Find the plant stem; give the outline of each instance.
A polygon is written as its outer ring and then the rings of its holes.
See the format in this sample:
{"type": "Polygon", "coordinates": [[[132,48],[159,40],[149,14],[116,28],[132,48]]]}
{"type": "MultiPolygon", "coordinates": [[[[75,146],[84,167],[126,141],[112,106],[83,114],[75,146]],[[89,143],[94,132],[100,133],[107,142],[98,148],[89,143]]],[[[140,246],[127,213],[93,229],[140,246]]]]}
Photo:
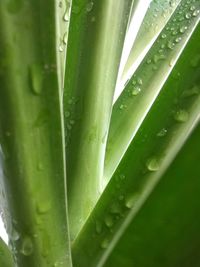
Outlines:
{"type": "Polygon", "coordinates": [[[70,22],[67,57],[65,79],[64,104],[65,117],[66,139],[67,146],[66,151],[67,158],[69,210],[70,228],[71,236],[72,240],[76,237],[95,204],[99,196],[100,190],[100,183],[103,173],[103,166],[106,142],[114,92],[124,39],[126,31],[127,23],[132,0],[123,1],[109,0],[96,0],[92,2],[87,0],[79,0],[72,3],[72,10],[70,22]]]}
{"type": "Polygon", "coordinates": [[[1,23],[0,36],[0,79],[1,83],[0,96],[0,133],[1,155],[4,175],[3,180],[8,208],[6,219],[8,234],[15,260],[20,267],[71,266],[67,221],[66,200],[65,162],[64,155],[64,131],[61,110],[60,65],[57,60],[58,47],[56,37],[56,23],[57,17],[55,12],[57,3],[53,0],[47,1],[33,0],[35,1],[1,1],[0,6],[0,19],[1,23]]]}

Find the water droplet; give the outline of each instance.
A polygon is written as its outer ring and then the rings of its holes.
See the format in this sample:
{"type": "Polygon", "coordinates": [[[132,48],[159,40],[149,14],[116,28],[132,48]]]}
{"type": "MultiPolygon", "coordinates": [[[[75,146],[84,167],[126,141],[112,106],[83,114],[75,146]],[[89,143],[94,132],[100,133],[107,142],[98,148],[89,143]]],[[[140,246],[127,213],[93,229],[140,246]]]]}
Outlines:
{"type": "Polygon", "coordinates": [[[40,64],[34,64],[32,65],[31,65],[29,69],[30,83],[31,88],[32,92],[36,95],[40,95],[42,91],[43,83],[43,77],[42,68],[40,64]]]}
{"type": "Polygon", "coordinates": [[[184,91],[182,95],[183,98],[190,97],[191,96],[198,95],[200,91],[200,88],[199,87],[195,85],[194,87],[193,85],[193,87],[189,89],[184,91]]]}
{"type": "Polygon", "coordinates": [[[138,198],[138,194],[133,194],[135,195],[128,196],[125,201],[125,205],[128,209],[132,208],[135,204],[138,198]]]}
{"type": "Polygon", "coordinates": [[[166,135],[167,133],[167,129],[164,128],[162,129],[161,130],[157,135],[158,137],[162,137],[166,135]]]}
{"type": "Polygon", "coordinates": [[[195,6],[193,4],[190,8],[191,11],[194,11],[195,10],[195,6]]]}
{"type": "Polygon", "coordinates": [[[59,3],[59,7],[62,8],[63,4],[61,0],[59,3]]]}
{"type": "Polygon", "coordinates": [[[189,116],[189,113],[185,110],[181,109],[177,111],[174,115],[174,119],[178,122],[186,122],[188,120],[189,116]]]}
{"type": "Polygon", "coordinates": [[[165,39],[166,38],[166,34],[163,33],[161,36],[162,39],[165,39]]]}
{"type": "Polygon", "coordinates": [[[69,8],[67,8],[64,14],[63,19],[66,23],[67,22],[69,21],[69,16],[70,18],[69,13],[69,8]]]}
{"type": "Polygon", "coordinates": [[[89,12],[92,10],[94,3],[93,2],[89,2],[86,7],[86,11],[89,12]]]}
{"type": "Polygon", "coordinates": [[[96,224],[96,233],[99,234],[102,232],[102,223],[99,221],[97,221],[96,224]]]}
{"type": "Polygon", "coordinates": [[[109,240],[106,238],[102,241],[101,246],[102,247],[100,248],[105,249],[107,248],[109,244],[109,240]]]}
{"type": "Polygon", "coordinates": [[[198,10],[196,10],[191,14],[195,17],[199,15],[198,14],[200,13],[200,10],[196,9],[198,10]]]}
{"type": "Polygon", "coordinates": [[[132,85],[136,85],[137,84],[136,80],[133,80],[132,83],[132,85]]]}
{"type": "Polygon", "coordinates": [[[175,40],[176,43],[179,43],[180,42],[182,38],[181,37],[177,37],[175,40]]]}
{"type": "Polygon", "coordinates": [[[63,37],[63,42],[66,46],[68,38],[68,33],[66,32],[63,37]]]}
{"type": "Polygon", "coordinates": [[[185,33],[186,29],[187,31],[187,26],[183,26],[181,27],[180,28],[180,33],[185,33]]]}
{"type": "Polygon", "coordinates": [[[40,171],[42,171],[44,168],[42,163],[38,163],[37,169],[40,171]]]}
{"type": "Polygon", "coordinates": [[[137,82],[140,86],[141,84],[142,86],[143,82],[141,78],[137,78],[137,82]]]}
{"type": "Polygon", "coordinates": [[[121,207],[119,203],[115,202],[114,202],[110,208],[110,212],[113,214],[120,214],[121,212],[121,207]]]}
{"type": "Polygon", "coordinates": [[[185,19],[190,19],[191,17],[191,15],[188,11],[188,13],[186,13],[185,17],[187,18],[185,19]]]}
{"type": "Polygon", "coordinates": [[[33,250],[33,245],[32,241],[30,237],[27,236],[23,238],[22,243],[21,249],[20,251],[23,255],[28,256],[30,256],[32,254],[33,250]]]}
{"type": "Polygon", "coordinates": [[[114,223],[113,217],[110,215],[108,215],[106,216],[104,221],[106,226],[108,227],[112,227],[114,223]]]}
{"type": "Polygon", "coordinates": [[[158,162],[157,158],[154,157],[148,160],[147,161],[146,165],[148,170],[153,172],[154,171],[158,171],[160,166],[159,165],[159,160],[158,162]]]}
{"type": "Polygon", "coordinates": [[[141,92],[141,88],[138,86],[137,86],[133,88],[131,92],[131,95],[135,96],[139,94],[141,92]]]}
{"type": "Polygon", "coordinates": [[[67,110],[64,114],[65,118],[68,118],[70,116],[70,112],[68,111],[67,110]]]}
{"type": "Polygon", "coordinates": [[[36,208],[38,213],[40,214],[44,214],[48,212],[51,208],[51,204],[50,201],[41,201],[37,203],[37,207],[36,208]]]}
{"type": "Polygon", "coordinates": [[[15,228],[13,228],[11,233],[10,238],[12,241],[16,241],[20,239],[20,235],[15,228]]]}
{"type": "Polygon", "coordinates": [[[63,44],[60,44],[59,47],[59,52],[63,52],[64,51],[63,44]]]}

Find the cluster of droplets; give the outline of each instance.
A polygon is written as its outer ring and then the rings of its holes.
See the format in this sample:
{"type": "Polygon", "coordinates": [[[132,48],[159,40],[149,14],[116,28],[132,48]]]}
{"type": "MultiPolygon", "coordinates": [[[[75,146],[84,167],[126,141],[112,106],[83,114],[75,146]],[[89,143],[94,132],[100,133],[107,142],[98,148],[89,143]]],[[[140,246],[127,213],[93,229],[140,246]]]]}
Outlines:
{"type": "MultiPolygon", "coordinates": [[[[149,56],[146,60],[147,65],[148,64],[152,64],[152,68],[153,70],[157,70],[159,61],[165,60],[167,57],[168,59],[171,52],[176,46],[178,44],[183,40],[181,39],[185,39],[184,34],[186,34],[186,36],[189,30],[190,26],[193,22],[193,18],[194,19],[199,15],[200,11],[195,4],[195,1],[190,0],[185,3],[180,4],[175,12],[175,14],[170,20],[167,25],[162,32],[160,36],[157,40],[158,47],[157,51],[154,51],[154,55],[149,56]]],[[[172,57],[169,61],[169,65],[170,67],[174,65],[175,61],[172,57]]]]}
{"type": "MultiPolygon", "coordinates": [[[[69,23],[71,7],[71,1],[69,0],[67,0],[64,5],[62,1],[59,1],[59,7],[63,12],[60,12],[64,15],[62,15],[63,21],[66,24],[65,28],[67,28],[67,27],[69,23]],[[63,7],[65,7],[64,11],[63,11],[63,7]],[[64,14],[62,13],[64,12],[64,14]]],[[[63,35],[62,37],[61,35],[59,47],[59,52],[63,52],[66,45],[67,45],[68,37],[68,31],[65,31],[63,35]]]]}

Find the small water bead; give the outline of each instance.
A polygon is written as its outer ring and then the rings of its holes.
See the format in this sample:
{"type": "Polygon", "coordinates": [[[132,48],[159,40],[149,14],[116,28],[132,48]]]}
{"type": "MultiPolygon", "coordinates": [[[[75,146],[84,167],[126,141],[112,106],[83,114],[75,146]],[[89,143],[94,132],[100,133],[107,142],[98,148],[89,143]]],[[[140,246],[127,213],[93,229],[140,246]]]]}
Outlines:
{"type": "Polygon", "coordinates": [[[109,215],[106,216],[104,221],[106,226],[110,228],[111,227],[112,227],[114,223],[114,219],[113,216],[109,215]]]}
{"type": "Polygon", "coordinates": [[[149,64],[152,62],[151,59],[147,59],[146,63],[149,64]]]}
{"type": "Polygon", "coordinates": [[[102,231],[102,224],[99,220],[98,222],[97,220],[95,228],[97,234],[100,234],[102,231]]]}
{"type": "Polygon", "coordinates": [[[135,96],[139,94],[141,92],[141,88],[138,86],[137,86],[133,88],[131,92],[131,95],[135,96]]]}
{"type": "Polygon", "coordinates": [[[89,12],[92,10],[94,3],[93,2],[89,2],[86,7],[86,11],[89,12]]]}
{"type": "Polygon", "coordinates": [[[175,40],[176,43],[178,43],[183,39],[181,37],[177,37],[175,40]]]}
{"type": "Polygon", "coordinates": [[[45,214],[51,209],[51,205],[50,201],[42,201],[38,202],[36,207],[37,213],[43,215],[41,214],[45,214]]]}
{"type": "Polygon", "coordinates": [[[126,109],[128,107],[126,105],[122,104],[121,104],[119,108],[121,110],[126,109]]]}
{"type": "Polygon", "coordinates": [[[185,98],[190,97],[196,95],[198,95],[200,92],[200,88],[198,86],[194,85],[193,87],[183,92],[182,97],[185,98]]]}
{"type": "Polygon", "coordinates": [[[186,13],[185,17],[187,18],[185,19],[190,19],[191,18],[191,14],[190,13],[186,13]]]}
{"type": "Polygon", "coordinates": [[[101,246],[102,247],[100,248],[105,249],[107,248],[109,244],[109,240],[106,238],[102,241],[101,246]]]}
{"type": "Polygon", "coordinates": [[[185,110],[181,109],[177,111],[174,115],[174,119],[178,122],[182,123],[186,122],[189,118],[189,113],[185,110]]]}
{"type": "Polygon", "coordinates": [[[16,241],[20,239],[20,235],[18,231],[14,228],[13,228],[11,232],[10,238],[12,241],[16,241]]]}
{"type": "Polygon", "coordinates": [[[166,38],[166,34],[163,33],[161,36],[162,39],[165,39],[166,38]]]}
{"type": "Polygon", "coordinates": [[[157,133],[158,138],[159,137],[162,137],[166,135],[167,133],[167,129],[163,128],[164,129],[161,129],[159,133],[157,133]]]}
{"type": "Polygon", "coordinates": [[[146,166],[148,170],[154,172],[154,171],[158,171],[160,167],[160,166],[159,162],[157,158],[154,157],[148,160],[147,161],[146,166]]]}
{"type": "Polygon", "coordinates": [[[63,44],[60,44],[59,47],[59,52],[63,52],[64,50],[63,44]]]}
{"type": "Polygon", "coordinates": [[[59,7],[62,8],[63,4],[61,0],[59,3],[59,7]]]}
{"type": "Polygon", "coordinates": [[[142,86],[143,82],[141,78],[137,78],[137,82],[140,86],[141,84],[142,86]]]}
{"type": "Polygon", "coordinates": [[[191,11],[194,11],[196,9],[194,5],[193,4],[190,8],[191,11]]]}
{"type": "Polygon", "coordinates": [[[135,81],[134,79],[132,82],[132,85],[136,85],[137,83],[136,79],[135,81]]]}
{"type": "Polygon", "coordinates": [[[68,111],[67,110],[64,114],[65,118],[71,117],[70,116],[70,112],[68,111]]]}
{"type": "Polygon", "coordinates": [[[200,12],[200,10],[196,10],[192,13],[193,17],[194,17],[198,16],[200,12]]]}
{"type": "Polygon", "coordinates": [[[169,41],[167,45],[168,48],[172,50],[173,50],[173,49],[175,45],[172,41],[169,41]]]}
{"type": "Polygon", "coordinates": [[[180,33],[185,33],[186,29],[187,31],[187,26],[183,26],[181,27],[180,28],[180,33]]]}
{"type": "Polygon", "coordinates": [[[24,237],[22,241],[22,245],[20,251],[24,256],[30,256],[32,254],[33,250],[33,245],[32,241],[30,237],[26,236],[27,237],[24,237]]]}
{"type": "Polygon", "coordinates": [[[134,194],[132,195],[127,197],[125,201],[125,204],[126,208],[131,209],[135,204],[138,198],[138,194],[134,194]]]}

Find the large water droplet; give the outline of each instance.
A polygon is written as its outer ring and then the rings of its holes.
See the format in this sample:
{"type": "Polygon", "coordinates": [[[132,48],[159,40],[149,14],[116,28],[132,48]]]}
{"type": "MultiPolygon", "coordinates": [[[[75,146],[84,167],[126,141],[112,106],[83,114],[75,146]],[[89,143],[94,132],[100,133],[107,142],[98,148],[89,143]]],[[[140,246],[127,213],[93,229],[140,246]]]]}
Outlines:
{"type": "Polygon", "coordinates": [[[28,256],[30,256],[32,254],[33,250],[33,245],[32,241],[30,237],[27,236],[23,238],[22,243],[21,249],[20,251],[23,255],[28,256]]]}
{"type": "Polygon", "coordinates": [[[159,162],[157,158],[153,157],[154,158],[150,158],[149,161],[148,159],[146,165],[148,170],[154,172],[154,171],[158,171],[160,167],[159,162]]]}
{"type": "Polygon", "coordinates": [[[43,85],[43,79],[42,66],[39,64],[32,64],[29,69],[30,81],[31,84],[30,84],[32,92],[36,95],[40,95],[42,91],[43,85]]]}

